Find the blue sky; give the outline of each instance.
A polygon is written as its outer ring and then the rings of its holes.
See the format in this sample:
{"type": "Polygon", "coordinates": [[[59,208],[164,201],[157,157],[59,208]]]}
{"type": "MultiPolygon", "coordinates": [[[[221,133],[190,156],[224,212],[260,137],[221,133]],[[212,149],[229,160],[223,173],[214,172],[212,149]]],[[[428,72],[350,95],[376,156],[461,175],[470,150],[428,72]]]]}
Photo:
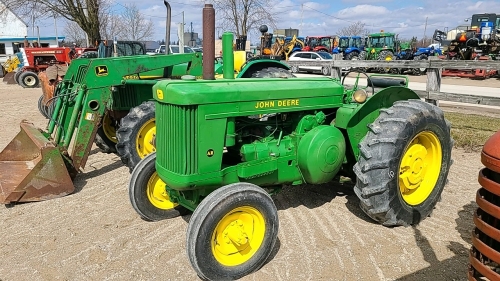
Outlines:
{"type": "MultiPolygon", "coordinates": [[[[278,14],[278,28],[299,28],[301,36],[314,35],[332,35],[337,33],[339,29],[352,23],[358,21],[365,23],[370,31],[375,32],[382,30],[399,34],[400,38],[423,37],[427,17],[427,28],[425,32],[427,37],[431,37],[435,29],[452,29],[459,25],[467,25],[464,19],[469,18],[476,13],[500,13],[500,0],[479,1],[465,0],[450,0],[432,1],[428,0],[414,1],[370,0],[337,0],[333,1],[323,0],[312,1],[292,0],[273,0],[274,6],[269,9],[278,14]]],[[[143,0],[139,2],[135,0],[110,0],[112,5],[110,13],[120,13],[126,5],[134,3],[145,17],[153,21],[156,27],[154,39],[159,40],[165,36],[165,7],[162,0],[143,0]]],[[[196,0],[171,0],[172,12],[172,35],[171,40],[177,40],[176,23],[182,21],[182,14],[184,10],[185,31],[187,31],[192,21],[194,31],[202,35],[201,13],[204,3],[210,3],[210,1],[196,0]]],[[[53,20],[38,21],[42,35],[53,36],[55,32],[53,20]]],[[[64,21],[60,18],[57,25],[59,35],[63,35],[64,21]]],[[[31,27],[28,32],[31,36],[31,27]]]]}

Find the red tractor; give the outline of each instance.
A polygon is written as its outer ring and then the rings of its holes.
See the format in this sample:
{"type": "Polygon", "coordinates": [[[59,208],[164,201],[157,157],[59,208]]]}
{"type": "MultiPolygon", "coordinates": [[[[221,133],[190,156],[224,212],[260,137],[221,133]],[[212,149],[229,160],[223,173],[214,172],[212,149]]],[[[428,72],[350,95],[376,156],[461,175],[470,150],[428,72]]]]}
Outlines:
{"type": "Polygon", "coordinates": [[[334,47],[335,41],[335,37],[331,36],[307,36],[305,42],[305,47],[301,50],[306,51],[326,52],[331,53],[334,47]]]}
{"type": "Polygon", "coordinates": [[[39,85],[38,73],[43,71],[51,65],[60,64],[68,65],[72,59],[76,58],[88,51],[98,51],[94,48],[76,48],[62,47],[50,48],[24,48],[22,55],[23,66],[15,74],[14,78],[18,84],[26,88],[33,88],[39,85]]]}

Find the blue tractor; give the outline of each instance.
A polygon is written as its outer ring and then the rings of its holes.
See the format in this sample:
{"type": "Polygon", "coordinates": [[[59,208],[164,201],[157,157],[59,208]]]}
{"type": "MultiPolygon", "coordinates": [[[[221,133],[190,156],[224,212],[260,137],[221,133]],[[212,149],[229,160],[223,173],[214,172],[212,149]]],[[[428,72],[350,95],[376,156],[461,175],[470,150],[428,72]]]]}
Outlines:
{"type": "Polygon", "coordinates": [[[414,53],[414,57],[420,57],[417,59],[426,60],[427,60],[428,57],[438,55],[442,55],[442,52],[438,45],[439,44],[432,44],[430,45],[431,46],[418,48],[416,52],[414,53]]]}
{"type": "Polygon", "coordinates": [[[339,42],[338,46],[334,49],[332,53],[339,53],[343,54],[344,61],[345,60],[358,60],[359,58],[359,54],[363,51],[364,47],[362,43],[362,38],[359,36],[343,36],[339,37],[339,42]]]}

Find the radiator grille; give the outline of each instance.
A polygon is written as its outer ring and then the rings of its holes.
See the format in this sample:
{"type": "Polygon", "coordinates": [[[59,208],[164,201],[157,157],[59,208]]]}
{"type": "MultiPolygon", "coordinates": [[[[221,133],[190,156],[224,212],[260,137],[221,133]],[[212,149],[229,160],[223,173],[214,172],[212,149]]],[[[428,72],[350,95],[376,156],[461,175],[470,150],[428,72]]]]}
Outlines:
{"type": "Polygon", "coordinates": [[[157,104],[156,110],[157,144],[157,162],[163,167],[175,173],[186,175],[194,174],[198,172],[197,139],[197,106],[179,106],[168,104],[157,104]]]}
{"type": "Polygon", "coordinates": [[[88,66],[86,65],[80,65],[78,69],[77,74],[75,79],[75,83],[81,84],[84,79],[86,75],[88,70],[88,66]]]}
{"type": "MultiPolygon", "coordinates": [[[[138,98],[138,94],[135,89],[137,88],[135,87],[127,85],[124,87],[119,87],[117,92],[113,92],[113,109],[116,110],[124,110],[137,106],[140,102],[138,98]]],[[[150,87],[149,92],[151,92],[151,88],[150,87]]]]}

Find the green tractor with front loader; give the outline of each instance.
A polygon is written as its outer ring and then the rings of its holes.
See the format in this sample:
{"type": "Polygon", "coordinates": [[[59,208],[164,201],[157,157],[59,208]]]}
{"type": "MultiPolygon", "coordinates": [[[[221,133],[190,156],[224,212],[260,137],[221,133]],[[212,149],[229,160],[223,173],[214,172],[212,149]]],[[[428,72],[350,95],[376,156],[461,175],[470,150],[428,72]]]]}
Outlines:
{"type": "MultiPolygon", "coordinates": [[[[74,60],[70,65],[62,80],[56,87],[52,98],[44,103],[42,96],[39,102],[40,112],[49,120],[45,130],[38,129],[28,122],[21,122],[21,131],[0,153],[0,204],[9,204],[46,200],[71,194],[75,190],[72,181],[80,170],[84,168],[93,143],[97,145],[103,152],[118,154],[125,165],[132,171],[142,158],[155,151],[156,142],[155,105],[152,87],[160,80],[190,80],[202,77],[202,64],[213,70],[220,68],[215,62],[215,52],[208,51],[204,55],[197,53],[166,55],[144,55],[107,58],[83,58],[74,60]]],[[[292,77],[288,66],[276,60],[262,58],[243,64],[236,77],[241,78],[292,77]]],[[[226,57],[227,65],[233,67],[235,55],[226,57]]],[[[223,66],[220,70],[234,75],[234,69],[223,66]]],[[[228,54],[232,54],[232,44],[227,44],[228,54]]]]}
{"type": "MultiPolygon", "coordinates": [[[[152,87],[156,103],[156,151],[141,160],[132,173],[129,185],[129,197],[133,207],[144,220],[158,221],[192,212],[187,231],[186,247],[189,260],[197,274],[204,280],[231,280],[240,278],[259,269],[273,250],[279,227],[278,213],[271,196],[287,185],[318,184],[332,183],[340,176],[348,177],[356,181],[354,190],[360,201],[360,207],[372,219],[386,226],[415,225],[425,219],[437,204],[446,183],[451,161],[452,139],[450,133],[450,124],[437,106],[422,101],[417,94],[405,86],[394,86],[377,90],[372,86],[361,86],[360,76],[365,75],[368,81],[381,79],[358,71],[355,85],[349,86],[332,78],[300,78],[234,79],[233,73],[225,72],[223,79],[215,80],[209,69],[204,68],[204,79],[175,81],[171,80],[159,81],[152,87]]],[[[232,70],[232,59],[224,57],[224,66],[232,70]]],[[[232,43],[232,33],[224,33],[223,41],[232,43]]],[[[204,17],[207,10],[213,10],[212,5],[205,4],[204,17]]],[[[213,31],[203,30],[208,39],[213,31]]]]}

